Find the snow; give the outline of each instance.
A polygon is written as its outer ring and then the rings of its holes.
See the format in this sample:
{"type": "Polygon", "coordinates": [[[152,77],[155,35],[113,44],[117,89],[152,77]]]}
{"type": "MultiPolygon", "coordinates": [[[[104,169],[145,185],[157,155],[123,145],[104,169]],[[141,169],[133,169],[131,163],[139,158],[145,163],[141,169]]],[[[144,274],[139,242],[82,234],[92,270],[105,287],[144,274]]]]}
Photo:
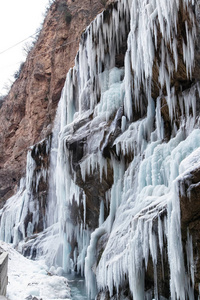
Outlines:
{"type": "Polygon", "coordinates": [[[8,275],[7,298],[10,300],[24,300],[31,296],[35,297],[39,299],[48,300],[52,299],[53,300],[70,299],[70,289],[66,278],[61,276],[57,276],[49,273],[48,268],[43,261],[33,261],[26,258],[20,254],[9,244],[3,243],[5,242],[0,242],[0,246],[4,251],[8,252],[9,257],[8,264],[8,275]]]}
{"type": "Polygon", "coordinates": [[[194,151],[181,162],[179,168],[179,173],[182,174],[183,177],[185,172],[187,174],[189,173],[195,169],[200,165],[200,148],[198,148],[194,151]]]}

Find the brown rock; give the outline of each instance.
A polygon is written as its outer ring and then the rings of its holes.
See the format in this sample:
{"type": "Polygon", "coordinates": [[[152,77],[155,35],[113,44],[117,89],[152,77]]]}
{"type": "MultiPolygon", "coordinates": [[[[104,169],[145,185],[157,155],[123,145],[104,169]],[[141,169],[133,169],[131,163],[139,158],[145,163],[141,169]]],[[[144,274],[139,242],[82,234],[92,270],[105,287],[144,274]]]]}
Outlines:
{"type": "Polygon", "coordinates": [[[25,173],[26,158],[27,148],[46,137],[50,130],[54,119],[57,106],[64,83],[67,71],[74,65],[74,60],[78,49],[79,41],[81,34],[86,27],[103,8],[103,4],[98,0],[69,1],[60,0],[56,0],[50,8],[46,17],[37,42],[28,55],[26,61],[22,67],[18,78],[15,82],[0,109],[0,125],[1,129],[0,136],[0,189],[1,201],[4,201],[12,195],[15,185],[25,173]],[[13,177],[17,180],[13,183],[13,177]],[[6,172],[6,179],[4,175],[6,172]]]}
{"type": "Polygon", "coordinates": [[[193,251],[194,260],[195,280],[195,291],[198,296],[198,285],[200,281],[200,237],[199,233],[200,223],[200,168],[197,168],[190,173],[185,176],[183,180],[179,182],[180,190],[182,191],[180,194],[181,220],[182,237],[185,253],[185,262],[187,266],[187,256],[186,252],[187,242],[187,237],[188,233],[192,237],[193,251]]]}

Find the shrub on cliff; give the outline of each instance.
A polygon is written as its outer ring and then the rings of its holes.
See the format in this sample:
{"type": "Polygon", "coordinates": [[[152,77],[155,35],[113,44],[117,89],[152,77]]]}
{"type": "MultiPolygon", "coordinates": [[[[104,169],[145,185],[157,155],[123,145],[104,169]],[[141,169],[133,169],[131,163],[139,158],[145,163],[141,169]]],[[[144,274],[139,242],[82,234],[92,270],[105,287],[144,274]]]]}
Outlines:
{"type": "Polygon", "coordinates": [[[6,96],[5,95],[0,95],[0,108],[2,107],[4,100],[5,102],[6,96]]]}
{"type": "Polygon", "coordinates": [[[72,16],[68,8],[66,8],[65,15],[65,20],[68,25],[71,21],[72,17],[72,16]]]}
{"type": "Polygon", "coordinates": [[[18,79],[20,75],[24,65],[24,63],[23,61],[20,65],[19,69],[16,71],[15,72],[13,75],[14,79],[18,79]]]}
{"type": "Polygon", "coordinates": [[[107,0],[100,0],[101,4],[105,7],[106,6],[107,0]]]}

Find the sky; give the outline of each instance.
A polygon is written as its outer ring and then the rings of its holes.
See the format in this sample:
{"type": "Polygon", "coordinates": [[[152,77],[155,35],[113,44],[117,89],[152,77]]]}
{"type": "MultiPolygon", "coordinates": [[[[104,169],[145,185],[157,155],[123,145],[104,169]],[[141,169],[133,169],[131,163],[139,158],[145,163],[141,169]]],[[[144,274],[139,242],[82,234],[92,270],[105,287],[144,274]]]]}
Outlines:
{"type": "Polygon", "coordinates": [[[14,79],[13,74],[19,70],[20,65],[26,58],[25,52],[22,48],[26,47],[26,43],[31,43],[33,40],[33,38],[27,38],[32,35],[40,28],[42,23],[44,19],[44,14],[49,3],[49,0],[1,0],[0,5],[0,96],[7,94],[9,89],[10,84],[14,79]],[[27,40],[14,47],[13,46],[26,39],[27,39],[27,40]],[[13,49],[6,50],[11,47],[13,49]]]}

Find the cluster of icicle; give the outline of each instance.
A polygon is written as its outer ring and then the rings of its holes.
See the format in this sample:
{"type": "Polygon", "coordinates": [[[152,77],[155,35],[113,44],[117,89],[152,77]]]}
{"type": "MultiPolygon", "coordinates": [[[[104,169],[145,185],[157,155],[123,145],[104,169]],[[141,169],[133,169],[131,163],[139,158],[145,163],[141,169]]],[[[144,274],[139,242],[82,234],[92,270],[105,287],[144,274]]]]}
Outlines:
{"type": "MultiPolygon", "coordinates": [[[[170,270],[170,293],[172,299],[193,299],[194,276],[192,251],[189,251],[188,263],[189,269],[187,273],[184,265],[180,223],[180,208],[178,194],[178,183],[183,172],[184,159],[191,154],[191,162],[193,158],[191,153],[200,146],[199,138],[200,130],[193,130],[196,119],[196,95],[200,93],[198,83],[189,92],[183,92],[177,101],[173,88],[169,85],[178,67],[177,30],[178,12],[181,5],[188,10],[190,26],[185,20],[186,39],[182,41],[183,58],[185,63],[187,75],[191,77],[194,60],[194,47],[196,31],[193,14],[189,8],[191,1],[145,0],[145,1],[136,0],[132,1],[118,1],[118,8],[112,12],[112,22],[104,23],[102,13],[85,32],[79,51],[74,69],[68,73],[61,103],[63,113],[60,140],[58,163],[58,173],[62,174],[63,182],[57,186],[62,209],[66,206],[66,213],[63,217],[65,237],[69,243],[66,247],[66,252],[70,250],[70,237],[75,234],[79,247],[77,253],[79,257],[74,256],[74,263],[81,260],[81,265],[85,267],[85,275],[88,293],[93,299],[98,291],[108,289],[111,297],[128,280],[129,286],[134,299],[143,299],[149,295],[159,300],[157,284],[157,261],[159,252],[163,260],[164,243],[168,246],[168,258],[170,270]],[[112,188],[106,195],[110,206],[110,215],[104,220],[102,206],[100,210],[99,227],[91,235],[84,223],[78,231],[67,221],[67,204],[73,197],[79,201],[79,193],[72,177],[65,171],[70,169],[66,140],[73,135],[73,124],[93,112],[93,120],[90,126],[90,130],[94,130],[96,123],[100,126],[109,120],[113,113],[119,111],[123,105],[124,110],[121,129],[122,134],[115,140],[117,154],[122,156],[134,152],[134,158],[126,170],[123,159],[119,161],[111,157],[114,181],[112,188]],[[161,97],[154,101],[151,97],[153,66],[158,45],[158,27],[160,39],[158,74],[158,84],[160,88],[160,97],[164,86],[166,91],[165,97],[168,107],[171,120],[176,116],[175,108],[178,100],[183,118],[179,131],[174,125],[172,140],[167,143],[163,143],[164,135],[164,122],[161,115],[161,97]],[[119,24],[121,17],[130,19],[130,32],[128,36],[124,68],[116,69],[114,59],[121,42],[117,36],[123,36],[123,27],[127,23],[119,24]],[[145,272],[151,255],[154,268],[154,290],[149,294],[144,291],[145,272]],[[141,85],[148,103],[146,117],[132,123],[133,107],[137,110],[142,110],[144,96],[141,96],[141,85]],[[109,237],[106,247],[97,266],[96,248],[99,238],[106,233],[109,237]],[[158,223],[158,230],[157,234],[152,230],[156,219],[158,223]],[[87,251],[85,266],[83,260],[87,251]],[[84,227],[86,238],[83,234],[82,227],[84,227]],[[74,86],[78,86],[75,93],[74,86]],[[118,34],[120,28],[122,35],[118,34]],[[164,217],[160,217],[167,211],[164,217]]],[[[106,173],[106,162],[102,157],[100,142],[96,140],[99,150],[96,154],[88,147],[89,156],[83,160],[80,166],[83,180],[97,168],[106,173]]],[[[113,121],[110,128],[110,134],[115,126],[113,121]]],[[[192,242],[188,236],[189,249],[192,242]]]]}
{"type": "MultiPolygon", "coordinates": [[[[36,163],[31,154],[32,154],[33,148],[36,155],[40,153],[39,152],[38,145],[34,145],[28,150],[27,159],[26,174],[26,178],[22,178],[20,182],[20,186],[17,194],[10,198],[0,212],[1,219],[0,234],[0,239],[8,243],[13,243],[14,246],[18,245],[19,242],[27,237],[32,236],[35,226],[39,223],[39,201],[35,198],[33,194],[33,189],[37,194],[40,180],[46,182],[48,175],[48,170],[43,167],[36,171],[36,163]],[[30,221],[25,225],[25,221],[28,215],[31,215],[30,221]]],[[[41,143],[45,143],[46,149],[47,154],[50,150],[50,139],[41,141],[41,143]]]]}
{"type": "MultiPolygon", "coordinates": [[[[110,20],[104,20],[106,14],[100,13],[83,34],[74,68],[68,72],[59,107],[60,115],[56,122],[60,122],[58,141],[58,150],[54,151],[57,160],[55,177],[52,183],[56,191],[50,202],[50,208],[58,207],[54,213],[49,213],[48,225],[53,226],[55,222],[59,224],[59,234],[57,255],[62,256],[59,262],[64,271],[74,270],[74,265],[85,276],[89,296],[93,299],[98,291],[107,289],[112,297],[114,293],[119,293],[120,289],[127,280],[134,300],[160,298],[157,285],[157,269],[158,255],[163,259],[166,244],[170,273],[170,291],[171,299],[193,299],[194,275],[192,248],[192,240],[188,233],[188,270],[185,269],[181,237],[178,183],[187,171],[186,166],[200,162],[194,159],[194,155],[200,146],[200,129],[195,129],[196,119],[196,97],[199,93],[199,85],[195,85],[188,91],[183,92],[177,100],[170,82],[178,67],[177,30],[178,13],[181,6],[188,11],[189,24],[185,21],[186,38],[182,40],[183,57],[188,77],[191,77],[194,61],[194,47],[196,31],[193,14],[189,7],[192,1],[186,0],[118,0],[117,8],[112,10],[110,20]],[[70,153],[66,145],[74,133],[74,124],[93,114],[93,119],[85,130],[90,131],[104,126],[116,115],[111,124],[109,134],[114,132],[117,115],[123,110],[121,121],[121,133],[114,142],[118,156],[122,157],[132,153],[133,158],[127,168],[123,159],[119,160],[111,155],[114,182],[111,188],[105,195],[110,211],[108,218],[104,220],[103,201],[100,208],[99,226],[92,234],[86,225],[86,197],[83,190],[76,185],[76,175],[70,163],[70,153]],[[176,105],[178,100],[182,118],[179,131],[174,124],[171,141],[164,142],[165,130],[161,112],[161,102],[162,90],[166,91],[165,97],[168,107],[171,120],[176,116],[176,105]],[[78,206],[82,202],[84,209],[84,218],[82,223],[74,225],[70,218],[69,206],[75,200],[78,206]],[[153,67],[156,52],[160,52],[157,64],[160,95],[156,101],[151,98],[153,67]],[[125,57],[124,68],[115,68],[115,57],[124,41],[129,22],[130,26],[125,57]],[[145,273],[150,257],[154,268],[154,290],[145,292],[145,273]],[[97,266],[96,249],[98,240],[102,235],[107,235],[108,241],[97,266]],[[147,115],[133,123],[134,110],[143,110],[143,98],[147,99],[147,115]],[[74,240],[78,243],[73,254],[71,244],[74,240]],[[158,233],[152,228],[157,221],[158,233]],[[144,95],[140,95],[142,86],[144,95]]],[[[96,143],[95,154],[92,150],[93,144],[87,145],[88,155],[82,161],[80,166],[83,182],[96,168],[100,170],[100,181],[107,168],[107,160],[102,156],[101,145],[102,137],[100,133],[94,142],[96,143]]],[[[13,230],[4,226],[3,216],[1,222],[1,238],[9,240],[5,235],[13,230]]],[[[23,221],[21,214],[15,223],[23,221]]]]}
{"type": "MultiPolygon", "coordinates": [[[[75,63],[75,67],[68,72],[60,102],[61,120],[56,172],[57,176],[56,186],[58,206],[61,210],[58,212],[60,223],[60,228],[63,244],[63,266],[64,271],[69,271],[74,265],[81,274],[84,274],[86,252],[90,241],[90,237],[91,233],[85,221],[86,217],[86,197],[84,191],[75,184],[76,178],[75,172],[71,175],[72,169],[70,163],[69,151],[66,146],[66,142],[74,135],[74,124],[93,113],[95,116],[90,125],[89,131],[93,129],[95,137],[95,126],[102,124],[102,128],[113,112],[115,112],[122,103],[121,80],[125,71],[115,68],[115,56],[126,37],[126,28],[129,22],[129,8],[128,3],[119,2],[118,10],[113,9],[110,21],[103,20],[106,16],[102,13],[96,18],[86,30],[81,39],[79,50],[75,63]],[[74,199],[79,206],[80,200],[84,208],[84,215],[83,222],[74,226],[70,220],[70,213],[68,205],[73,203],[74,199]],[[71,252],[71,243],[75,239],[78,245],[73,254],[73,263],[70,258],[71,252]],[[97,100],[100,96],[105,98],[97,105],[97,100]]],[[[90,154],[80,167],[83,180],[85,180],[86,174],[98,167],[101,174],[106,170],[106,162],[101,153],[91,153],[92,144],[94,142],[100,145],[101,137],[99,141],[94,140],[91,144],[87,146],[90,154]]],[[[103,222],[100,215],[100,223],[103,222]]]]}
{"type": "MultiPolygon", "coordinates": [[[[131,152],[136,155],[126,171],[123,160],[119,161],[112,157],[112,163],[114,175],[114,183],[109,193],[110,212],[109,216],[101,226],[92,233],[85,263],[85,275],[89,295],[94,299],[97,290],[108,289],[112,297],[115,288],[116,293],[127,279],[134,299],[144,299],[145,295],[144,287],[145,273],[150,255],[151,255],[154,267],[154,290],[151,295],[158,299],[157,278],[156,267],[159,251],[162,258],[164,242],[168,244],[168,258],[170,269],[170,291],[172,299],[193,299],[193,289],[194,281],[192,251],[188,260],[189,270],[187,276],[184,264],[180,227],[180,212],[177,183],[181,178],[180,163],[199,146],[199,130],[193,130],[196,116],[196,92],[199,93],[198,85],[181,95],[179,101],[182,113],[186,116],[179,131],[174,127],[174,138],[167,143],[163,143],[164,133],[164,124],[161,114],[161,98],[156,99],[156,105],[151,96],[153,66],[157,44],[158,26],[161,34],[160,49],[160,64],[158,68],[159,73],[158,77],[161,96],[164,85],[167,93],[165,97],[169,110],[171,121],[174,117],[177,100],[170,85],[171,79],[178,66],[177,33],[178,12],[181,4],[186,8],[192,2],[166,1],[142,1],[138,0],[126,2],[125,8],[130,10],[130,31],[127,43],[128,47],[125,57],[124,78],[122,82],[118,79],[115,83],[114,91],[120,90],[109,110],[106,104],[113,100],[111,96],[113,85],[101,86],[101,98],[94,110],[94,117],[103,117],[108,120],[107,115],[112,109],[117,110],[122,104],[124,108],[124,115],[122,119],[122,135],[114,142],[118,153],[124,155],[131,152]],[[133,116],[133,108],[142,109],[143,103],[143,97],[139,94],[143,85],[148,104],[146,117],[134,123],[129,123],[133,116]],[[109,234],[108,242],[95,272],[96,252],[97,241],[105,233],[109,234]],[[156,219],[158,220],[158,236],[153,229],[153,225],[156,219]],[[161,220],[160,215],[167,209],[167,215],[161,220]],[[193,113],[189,114],[191,108],[193,113]]],[[[195,27],[193,14],[189,11],[189,20],[192,25],[189,31],[189,24],[185,20],[186,41],[182,40],[183,54],[187,75],[191,77],[194,58],[195,27]]],[[[94,76],[91,72],[90,57],[93,53],[92,47],[85,45],[80,50],[89,53],[85,64],[78,64],[78,72],[81,77],[78,112],[77,116],[81,116],[83,102],[81,96],[94,76]],[[84,81],[87,76],[81,72],[90,69],[88,80],[84,81]]],[[[83,180],[88,172],[92,172],[95,166],[94,160],[90,158],[81,165],[83,180]]],[[[112,82],[113,73],[117,74],[120,70],[112,69],[112,59],[108,76],[103,72],[102,77],[112,82]]],[[[93,95],[89,98],[92,102],[88,108],[93,109],[98,90],[97,90],[93,100],[93,95]]],[[[95,77],[98,72],[95,66],[95,77]]],[[[118,9],[120,14],[121,5],[118,9]]]]}

